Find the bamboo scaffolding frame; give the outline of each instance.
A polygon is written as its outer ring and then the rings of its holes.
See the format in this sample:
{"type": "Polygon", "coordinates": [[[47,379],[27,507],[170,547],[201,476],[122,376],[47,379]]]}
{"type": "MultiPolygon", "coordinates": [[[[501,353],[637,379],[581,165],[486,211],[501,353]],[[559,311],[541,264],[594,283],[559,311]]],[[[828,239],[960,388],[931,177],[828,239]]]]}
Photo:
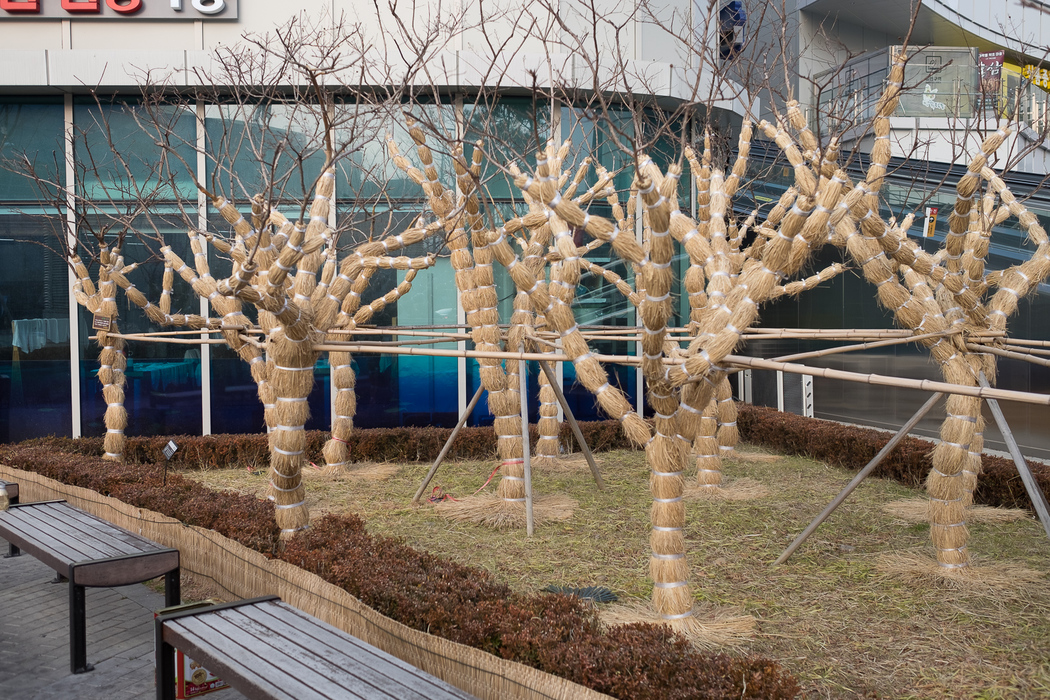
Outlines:
{"type": "Polygon", "coordinates": [[[479,386],[446,442],[411,501],[412,505],[417,505],[422,495],[436,473],[459,433],[466,423],[484,391],[483,387],[479,386]]]}
{"type": "Polygon", "coordinates": [[[774,566],[783,564],[846,499],[896,447],[945,394],[935,392],[892,437],[887,443],[810,524],[796,538],[784,551],[774,563],[774,566]]]}

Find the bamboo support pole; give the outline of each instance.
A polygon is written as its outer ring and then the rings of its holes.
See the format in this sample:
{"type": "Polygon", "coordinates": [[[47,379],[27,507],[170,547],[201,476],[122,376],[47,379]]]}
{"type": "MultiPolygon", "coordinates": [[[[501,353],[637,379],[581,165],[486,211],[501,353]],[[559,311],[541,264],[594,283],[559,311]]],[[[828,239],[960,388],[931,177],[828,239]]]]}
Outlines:
{"type": "Polygon", "coordinates": [[[919,335],[912,335],[905,337],[850,345],[777,357],[775,361],[788,362],[823,357],[831,355],[889,346],[918,342],[928,338],[939,337],[952,334],[954,331],[942,331],[919,335]]]}
{"type": "MultiPolygon", "coordinates": [[[[533,490],[532,488],[530,445],[528,412],[527,371],[527,363],[520,363],[519,380],[520,411],[522,440],[522,449],[524,474],[527,536],[534,536],[533,490]]],[[[518,349],[524,354],[524,344],[520,344],[518,349]]]]}
{"type": "Polygon", "coordinates": [[[472,398],[446,442],[414,496],[412,500],[412,505],[417,505],[422,495],[436,473],[459,433],[466,423],[484,391],[483,387],[479,386],[472,398]]]}
{"type": "Polygon", "coordinates": [[[1050,367],[1050,359],[1045,359],[1033,356],[1025,353],[1013,352],[989,345],[980,345],[969,343],[965,346],[970,350],[979,353],[987,353],[1000,356],[1006,358],[1013,359],[1043,366],[1050,367]]]}
{"type": "Polygon", "coordinates": [[[934,406],[945,394],[935,392],[897,432],[877,454],[849,483],[785,550],[774,563],[775,566],[784,563],[869,475],[934,406]]]}
{"type": "Polygon", "coordinates": [[[554,372],[550,368],[546,362],[540,361],[539,366],[547,377],[550,384],[563,408],[567,420],[585,456],[599,490],[604,490],[604,482],[592,453],[568,404],[566,398],[554,372]]]}
{"type": "Polygon", "coordinates": [[[1050,395],[982,387],[974,387],[931,380],[915,380],[875,374],[864,374],[827,368],[817,368],[756,358],[728,355],[722,360],[722,364],[746,368],[769,369],[830,379],[837,379],[880,386],[888,386],[987,399],[994,399],[1039,405],[1050,405],[1050,395]]]}
{"type": "MultiPolygon", "coordinates": [[[[996,400],[988,398],[988,404],[991,409],[994,418],[1007,444],[1011,455],[1032,502],[1035,511],[1049,538],[1050,536],[1050,506],[1045,495],[1039,486],[1029,468],[1023,456],[1001,409],[996,400]]],[[[989,383],[982,371],[978,378],[981,387],[988,387],[989,383]]]]}

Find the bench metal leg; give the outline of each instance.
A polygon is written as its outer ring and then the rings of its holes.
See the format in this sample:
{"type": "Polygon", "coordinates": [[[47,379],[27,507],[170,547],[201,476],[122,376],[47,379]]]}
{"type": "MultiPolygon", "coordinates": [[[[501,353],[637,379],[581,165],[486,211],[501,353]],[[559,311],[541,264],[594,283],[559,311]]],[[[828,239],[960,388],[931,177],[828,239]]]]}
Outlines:
{"type": "Polygon", "coordinates": [[[85,586],[77,585],[70,581],[69,585],[70,607],[70,655],[71,673],[76,674],[88,672],[94,669],[93,665],[88,663],[86,657],[86,599],[85,586]]]}
{"type": "MultiPolygon", "coordinates": [[[[3,555],[4,558],[9,558],[19,556],[21,553],[20,549],[14,543],[9,543],[9,550],[7,554],[3,555]]],[[[10,505],[17,505],[19,502],[19,497],[15,496],[9,500],[10,505]]]]}
{"type": "Polygon", "coordinates": [[[175,647],[163,641],[163,623],[158,620],[155,624],[156,690],[156,700],[175,700],[176,694],[176,676],[175,647]]]}
{"type": "Polygon", "coordinates": [[[168,607],[176,606],[181,604],[181,583],[180,568],[177,568],[165,574],[165,606],[168,607]]]}

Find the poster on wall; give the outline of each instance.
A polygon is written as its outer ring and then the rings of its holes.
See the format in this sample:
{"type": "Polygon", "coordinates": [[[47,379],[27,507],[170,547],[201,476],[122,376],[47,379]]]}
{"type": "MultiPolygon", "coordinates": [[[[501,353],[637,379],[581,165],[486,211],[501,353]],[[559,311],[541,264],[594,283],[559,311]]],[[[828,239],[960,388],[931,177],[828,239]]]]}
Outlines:
{"type": "Polygon", "coordinates": [[[980,89],[982,93],[989,94],[997,94],[1000,90],[1001,81],[1004,59],[1004,51],[1000,50],[999,51],[980,53],[978,57],[978,62],[980,74],[980,89]]]}

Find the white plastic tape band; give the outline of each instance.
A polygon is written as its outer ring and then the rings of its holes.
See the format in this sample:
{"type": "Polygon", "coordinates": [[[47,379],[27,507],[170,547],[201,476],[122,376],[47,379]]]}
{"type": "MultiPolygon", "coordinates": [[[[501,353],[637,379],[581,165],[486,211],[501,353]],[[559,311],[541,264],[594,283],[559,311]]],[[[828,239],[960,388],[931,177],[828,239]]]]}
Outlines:
{"type": "Polygon", "coordinates": [[[301,485],[291,488],[285,488],[279,487],[274,484],[272,480],[270,482],[270,487],[277,491],[284,492],[293,492],[298,490],[301,486],[301,485]]]}
{"type": "Polygon", "coordinates": [[[305,402],[308,400],[307,397],[297,398],[293,398],[277,397],[276,402],[285,402],[289,403],[296,402],[305,402]]]}
{"type": "Polygon", "coordinates": [[[651,553],[651,558],[662,560],[668,560],[670,561],[683,559],[686,555],[684,553],[670,554],[665,554],[651,553]]]}
{"type": "Polygon", "coordinates": [[[273,447],[274,451],[281,455],[288,456],[295,456],[302,455],[304,451],[303,450],[293,451],[288,451],[280,449],[281,448],[273,447]]]}
{"type": "Polygon", "coordinates": [[[287,505],[275,505],[274,507],[279,510],[295,508],[299,507],[305,504],[305,500],[293,504],[287,505]]]}
{"type": "Polygon", "coordinates": [[[661,619],[668,620],[673,620],[684,619],[693,616],[693,611],[689,611],[684,613],[678,614],[664,614],[662,613],[659,615],[661,619]]]}
{"type": "Polygon", "coordinates": [[[301,431],[305,428],[302,425],[296,426],[277,425],[274,429],[285,431],[301,431]]]}
{"type": "Polygon", "coordinates": [[[507,480],[524,482],[524,478],[515,476],[504,475],[503,474],[502,479],[507,480]]]}
{"type": "MultiPolygon", "coordinates": [[[[115,402],[116,403],[109,403],[106,405],[110,408],[122,408],[124,404],[115,402]]],[[[116,386],[112,384],[108,385],[106,386],[116,386]]]]}
{"type": "Polygon", "coordinates": [[[124,430],[122,429],[108,428],[107,433],[119,434],[122,435],[124,434],[124,430]]]}
{"type": "Polygon", "coordinates": [[[657,526],[653,526],[653,531],[664,532],[679,532],[684,529],[681,527],[671,527],[657,526]]]}
{"type": "Polygon", "coordinates": [[[505,502],[525,502],[527,498],[504,498],[500,500],[502,500],[505,502]]]}
{"type": "Polygon", "coordinates": [[[665,589],[670,589],[682,587],[689,585],[687,581],[678,581],[676,582],[655,582],[654,585],[656,588],[665,589]]]}
{"type": "Polygon", "coordinates": [[[293,533],[298,532],[304,530],[311,529],[309,524],[294,528],[285,528],[281,529],[281,533],[293,533]]]}
{"type": "Polygon", "coordinates": [[[679,405],[680,410],[685,410],[691,413],[698,415],[703,415],[702,411],[689,405],[685,403],[679,405]]]}
{"type": "MultiPolygon", "coordinates": [[[[275,369],[287,371],[310,371],[314,369],[314,366],[302,367],[297,368],[295,367],[287,367],[274,364],[275,369]]],[[[302,342],[292,340],[294,339],[288,338],[294,342],[302,342]]]]}
{"type": "Polygon", "coordinates": [[[106,457],[118,458],[118,459],[122,457],[122,453],[116,453],[106,452],[104,453],[106,457]]]}
{"type": "MultiPolygon", "coordinates": [[[[683,473],[683,471],[667,472],[662,472],[653,470],[651,473],[653,476],[670,477],[680,477],[683,473]]],[[[661,436],[670,439],[672,439],[668,436],[661,436]]]]}
{"type": "Polygon", "coordinates": [[[679,495],[678,497],[667,499],[655,498],[652,500],[657,503],[674,503],[681,502],[684,497],[679,495]]]}

